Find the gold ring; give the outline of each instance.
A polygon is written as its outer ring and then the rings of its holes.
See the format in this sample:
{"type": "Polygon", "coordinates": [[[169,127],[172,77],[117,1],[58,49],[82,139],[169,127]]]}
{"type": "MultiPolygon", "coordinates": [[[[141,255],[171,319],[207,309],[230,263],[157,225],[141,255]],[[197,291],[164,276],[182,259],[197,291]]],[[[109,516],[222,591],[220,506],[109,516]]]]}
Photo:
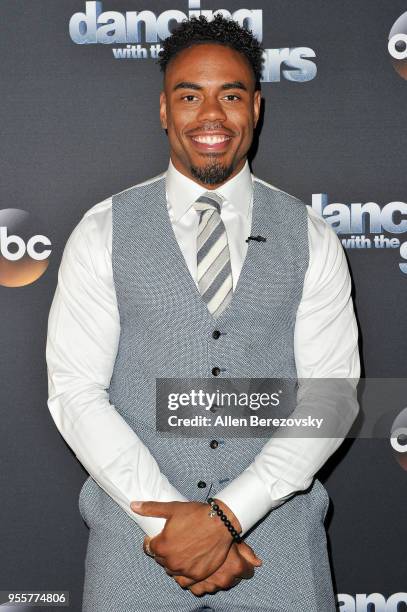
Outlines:
{"type": "Polygon", "coordinates": [[[154,558],[155,556],[155,555],[151,550],[149,542],[148,542],[145,544],[146,554],[154,558]]]}

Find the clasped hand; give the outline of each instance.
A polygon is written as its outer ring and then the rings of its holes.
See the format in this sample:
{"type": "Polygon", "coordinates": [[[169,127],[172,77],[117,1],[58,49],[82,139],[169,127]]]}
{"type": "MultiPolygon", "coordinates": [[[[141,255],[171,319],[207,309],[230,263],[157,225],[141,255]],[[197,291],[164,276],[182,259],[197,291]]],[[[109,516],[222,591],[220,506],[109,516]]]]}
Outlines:
{"type": "MultiPolygon", "coordinates": [[[[145,553],[147,542],[155,560],[163,567],[168,575],[173,577],[182,588],[187,588],[197,596],[226,589],[236,585],[242,579],[250,579],[254,574],[254,567],[261,565],[261,561],[247,543],[234,543],[230,534],[218,516],[210,517],[208,504],[199,502],[153,502],[147,501],[137,507],[133,501],[130,508],[139,515],[165,518],[166,522],[163,530],[153,538],[146,537],[143,546],[145,553]]],[[[225,511],[236,529],[241,530],[239,522],[230,510],[224,506],[225,511]]]]}

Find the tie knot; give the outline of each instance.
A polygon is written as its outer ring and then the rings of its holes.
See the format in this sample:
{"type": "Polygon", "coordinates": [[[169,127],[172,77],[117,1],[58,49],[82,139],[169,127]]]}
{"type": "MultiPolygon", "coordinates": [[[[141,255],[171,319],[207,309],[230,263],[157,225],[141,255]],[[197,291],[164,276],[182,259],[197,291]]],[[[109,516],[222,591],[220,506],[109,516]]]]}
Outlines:
{"type": "Polygon", "coordinates": [[[216,193],[206,192],[200,196],[194,203],[194,207],[197,212],[204,211],[212,209],[216,209],[220,215],[221,205],[224,199],[216,193]]]}

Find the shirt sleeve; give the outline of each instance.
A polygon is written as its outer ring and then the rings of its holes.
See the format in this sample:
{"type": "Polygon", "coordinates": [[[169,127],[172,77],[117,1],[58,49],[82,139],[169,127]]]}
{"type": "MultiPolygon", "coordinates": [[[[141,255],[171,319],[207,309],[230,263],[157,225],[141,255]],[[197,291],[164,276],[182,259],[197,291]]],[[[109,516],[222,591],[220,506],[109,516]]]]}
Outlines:
{"type": "Polygon", "coordinates": [[[108,389],[116,357],[120,333],[120,322],[111,264],[111,201],[106,201],[87,212],[69,237],[64,250],[58,274],[58,282],[49,314],[46,353],[48,373],[48,408],[58,429],[79,460],[99,486],[150,536],[158,534],[166,524],[164,519],[137,515],[129,508],[132,500],[188,501],[160,471],[158,464],[148,449],[109,401],[108,389]]]}
{"type": "Polygon", "coordinates": [[[329,432],[329,437],[294,437],[290,428],[279,428],[266,443],[249,467],[217,494],[216,498],[224,502],[233,512],[240,521],[243,534],[269,511],[281,505],[295,493],[307,489],[311,484],[316,473],[341,444],[357,415],[359,409],[356,397],[356,389],[360,373],[358,345],[358,332],[351,295],[351,280],[343,248],[333,229],[309,207],[308,209],[309,264],[305,275],[303,293],[297,313],[294,335],[295,360],[299,382],[296,407],[290,417],[322,417],[329,432]],[[318,379],[330,379],[325,385],[318,379]],[[330,392],[327,398],[327,388],[330,392]]]}

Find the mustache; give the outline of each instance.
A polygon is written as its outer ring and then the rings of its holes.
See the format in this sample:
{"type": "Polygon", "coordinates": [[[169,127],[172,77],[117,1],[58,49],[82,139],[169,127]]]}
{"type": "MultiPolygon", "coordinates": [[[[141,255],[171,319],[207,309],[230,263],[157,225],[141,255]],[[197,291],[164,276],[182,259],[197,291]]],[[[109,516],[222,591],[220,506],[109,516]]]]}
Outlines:
{"type": "Polygon", "coordinates": [[[236,134],[235,132],[224,126],[220,123],[206,123],[196,128],[186,131],[186,135],[196,135],[203,132],[220,131],[224,132],[231,136],[235,136],[236,134]]]}

